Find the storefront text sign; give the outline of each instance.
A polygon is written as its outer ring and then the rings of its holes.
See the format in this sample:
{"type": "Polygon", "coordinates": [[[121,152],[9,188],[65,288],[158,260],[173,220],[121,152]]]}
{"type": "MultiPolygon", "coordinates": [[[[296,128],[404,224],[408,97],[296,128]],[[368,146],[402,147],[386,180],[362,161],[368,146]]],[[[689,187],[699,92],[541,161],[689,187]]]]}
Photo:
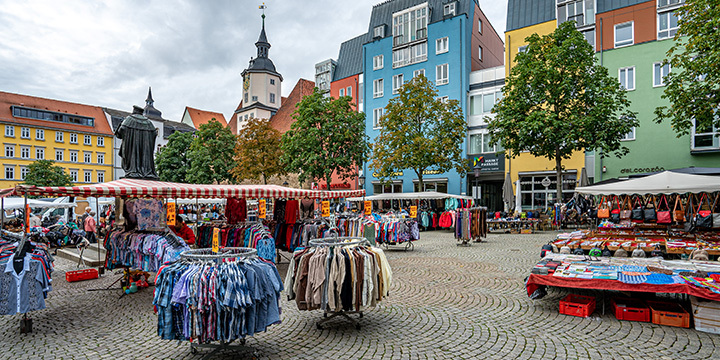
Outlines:
{"type": "Polygon", "coordinates": [[[258,204],[258,217],[261,219],[265,219],[266,217],[266,209],[267,211],[266,204],[266,200],[264,199],[260,199],[258,204]]]}
{"type": "MultiPolygon", "coordinates": [[[[392,173],[390,177],[400,177],[404,175],[405,174],[401,171],[397,172],[392,173]]],[[[373,177],[378,178],[380,178],[380,176],[377,172],[373,173],[373,177]]]]}
{"type": "Polygon", "coordinates": [[[213,229],[212,246],[212,252],[217,253],[218,253],[219,249],[219,236],[220,230],[219,228],[215,228],[213,229]]]}
{"type": "Polygon", "coordinates": [[[371,215],[372,211],[372,201],[365,201],[364,204],[364,214],[368,216],[371,215]]]}
{"type": "Polygon", "coordinates": [[[167,225],[170,226],[175,226],[176,220],[176,204],[173,202],[168,202],[167,205],[167,225]]]}
{"type": "Polygon", "coordinates": [[[479,166],[481,172],[497,172],[505,170],[505,158],[504,154],[489,153],[481,155],[469,156],[469,160],[471,168],[479,166]]]}
{"type": "Polygon", "coordinates": [[[330,215],[330,202],[326,200],[321,202],[321,216],[324,217],[329,217],[330,215]]]}

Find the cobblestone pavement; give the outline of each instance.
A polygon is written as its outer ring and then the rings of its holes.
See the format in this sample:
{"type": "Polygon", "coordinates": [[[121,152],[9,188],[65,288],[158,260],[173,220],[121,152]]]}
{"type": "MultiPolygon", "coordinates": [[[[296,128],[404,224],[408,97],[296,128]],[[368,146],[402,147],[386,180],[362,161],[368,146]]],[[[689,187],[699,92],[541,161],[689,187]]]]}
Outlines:
{"type": "MultiPolygon", "coordinates": [[[[545,299],[530,301],[524,291],[523,280],[539,257],[539,247],[555,235],[551,233],[536,235],[490,235],[487,242],[465,247],[457,247],[451,233],[432,232],[423,234],[414,251],[387,250],[396,281],[388,299],[364,314],[359,331],[341,319],[334,319],[324,331],[316,329],[315,322],[323,317],[321,311],[299,312],[293,303],[283,302],[283,322],[247,340],[246,350],[227,350],[214,354],[212,358],[309,359],[469,359],[473,358],[562,359],[681,359],[720,358],[720,337],[688,329],[659,326],[655,324],[617,321],[608,311],[604,316],[599,309],[592,317],[585,319],[558,314],[558,300],[566,294],[566,290],[551,290],[545,299]]],[[[90,292],[86,289],[107,286],[120,275],[107,275],[99,280],[71,283],[64,282],[64,271],[74,269],[74,264],[58,258],[54,275],[54,289],[47,298],[48,309],[32,313],[34,333],[19,334],[19,316],[0,316],[0,358],[105,359],[199,359],[210,351],[202,348],[197,356],[190,353],[187,343],[160,340],[156,334],[156,318],[152,310],[152,290],[145,290],[119,299],[119,290],[90,292]]],[[[278,267],[284,276],[287,263],[278,267]]]]}

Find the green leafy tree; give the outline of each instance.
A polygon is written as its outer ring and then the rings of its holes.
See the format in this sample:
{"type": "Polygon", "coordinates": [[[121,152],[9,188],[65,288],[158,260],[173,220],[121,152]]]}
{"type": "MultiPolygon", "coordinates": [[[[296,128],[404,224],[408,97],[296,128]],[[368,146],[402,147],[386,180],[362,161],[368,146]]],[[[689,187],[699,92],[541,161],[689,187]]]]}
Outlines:
{"type": "Polygon", "coordinates": [[[417,174],[420,192],[424,189],[423,174],[425,170],[432,168],[444,172],[454,169],[462,175],[468,171],[468,161],[462,157],[462,145],[466,136],[467,126],[461,109],[457,100],[443,100],[437,97],[438,93],[431,81],[421,74],[400,88],[398,95],[390,100],[380,121],[382,127],[373,147],[373,158],[370,166],[383,181],[390,178],[395,172],[406,169],[411,169],[417,174]]]}
{"type": "Polygon", "coordinates": [[[293,116],[296,121],[292,125],[291,129],[282,136],[281,147],[283,152],[282,161],[287,171],[298,173],[300,182],[308,180],[325,179],[329,191],[333,172],[337,173],[343,180],[357,174],[356,166],[366,160],[369,148],[364,130],[365,115],[352,109],[351,103],[351,97],[346,96],[338,99],[323,96],[316,88],[312,94],[305,97],[299,102],[293,116]]]}
{"type": "Polygon", "coordinates": [[[259,180],[267,185],[267,179],[275,175],[279,175],[284,173],[284,168],[281,163],[282,149],[280,148],[281,138],[281,133],[270,125],[269,119],[261,119],[251,118],[240,132],[238,136],[237,143],[235,147],[235,167],[231,170],[237,181],[248,180],[259,180]]]}
{"type": "Polygon", "coordinates": [[[720,118],[717,113],[720,106],[720,31],[718,31],[720,15],[720,0],[687,0],[683,6],[675,11],[679,18],[678,22],[679,28],[675,36],[675,42],[666,55],[670,58],[662,65],[669,64],[672,70],[664,79],[665,87],[662,98],[670,101],[671,105],[658,107],[655,112],[657,122],[669,120],[678,137],[688,134],[696,121],[697,132],[712,132],[712,127],[720,128],[720,118]]]}
{"type": "Polygon", "coordinates": [[[231,170],[234,166],[233,158],[236,141],[236,136],[232,134],[231,130],[225,127],[214,118],[206,124],[201,125],[196,133],[190,148],[188,156],[190,167],[187,174],[187,181],[190,183],[207,184],[228,182],[232,181],[232,177],[231,170]]]}
{"type": "Polygon", "coordinates": [[[43,186],[71,186],[73,181],[70,175],[65,172],[63,168],[55,165],[53,161],[47,160],[38,160],[28,165],[28,172],[26,175],[23,183],[28,185],[43,186]]]}
{"type": "MultiPolygon", "coordinates": [[[[516,64],[512,69],[503,88],[504,98],[494,106],[495,118],[489,120],[489,132],[514,156],[525,150],[536,157],[544,157],[555,161],[557,179],[561,179],[562,161],[578,151],[597,149],[605,154],[613,153],[617,156],[624,156],[629,150],[619,141],[638,124],[635,113],[629,110],[629,102],[626,97],[626,92],[615,78],[609,76],[606,68],[596,64],[593,48],[576,28],[574,22],[564,22],[553,33],[543,36],[534,34],[525,39],[529,43],[526,52],[516,55],[516,64]]],[[[562,186],[557,186],[557,200],[562,202],[562,186]]]]}
{"type": "Polygon", "coordinates": [[[155,159],[156,168],[160,180],[164,181],[184,183],[187,182],[187,175],[190,164],[188,156],[189,150],[193,141],[193,133],[189,132],[175,132],[169,137],[167,145],[161,148],[157,153],[155,159]]]}

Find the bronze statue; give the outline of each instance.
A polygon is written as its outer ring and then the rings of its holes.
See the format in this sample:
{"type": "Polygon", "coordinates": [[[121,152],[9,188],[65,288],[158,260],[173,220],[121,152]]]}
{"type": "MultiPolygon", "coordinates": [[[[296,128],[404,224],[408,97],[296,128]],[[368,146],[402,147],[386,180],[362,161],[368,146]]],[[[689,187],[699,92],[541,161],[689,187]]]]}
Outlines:
{"type": "Polygon", "coordinates": [[[157,134],[157,130],[150,120],[143,115],[143,108],[134,105],[132,114],[126,117],[116,131],[116,136],[123,140],[118,154],[122,159],[122,167],[125,173],[124,178],[156,180],[158,179],[155,169],[154,160],[154,151],[157,134]]]}

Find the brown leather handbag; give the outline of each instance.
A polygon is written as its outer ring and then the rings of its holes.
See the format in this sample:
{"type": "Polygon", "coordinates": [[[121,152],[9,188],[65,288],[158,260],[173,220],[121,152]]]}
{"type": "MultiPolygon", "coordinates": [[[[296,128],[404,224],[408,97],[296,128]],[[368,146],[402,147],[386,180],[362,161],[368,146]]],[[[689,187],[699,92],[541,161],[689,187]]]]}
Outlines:
{"type": "Polygon", "coordinates": [[[620,214],[620,219],[622,220],[626,220],[631,218],[632,212],[632,207],[630,201],[630,197],[628,194],[624,199],[622,203],[620,214]]]}
{"type": "Polygon", "coordinates": [[[607,204],[605,196],[604,195],[601,199],[600,203],[598,205],[598,213],[597,217],[601,219],[605,219],[610,217],[610,210],[607,204]]]}
{"type": "Polygon", "coordinates": [[[674,215],[674,220],[675,222],[680,224],[685,222],[685,210],[682,202],[681,195],[676,195],[674,207],[673,211],[674,215]]]}

